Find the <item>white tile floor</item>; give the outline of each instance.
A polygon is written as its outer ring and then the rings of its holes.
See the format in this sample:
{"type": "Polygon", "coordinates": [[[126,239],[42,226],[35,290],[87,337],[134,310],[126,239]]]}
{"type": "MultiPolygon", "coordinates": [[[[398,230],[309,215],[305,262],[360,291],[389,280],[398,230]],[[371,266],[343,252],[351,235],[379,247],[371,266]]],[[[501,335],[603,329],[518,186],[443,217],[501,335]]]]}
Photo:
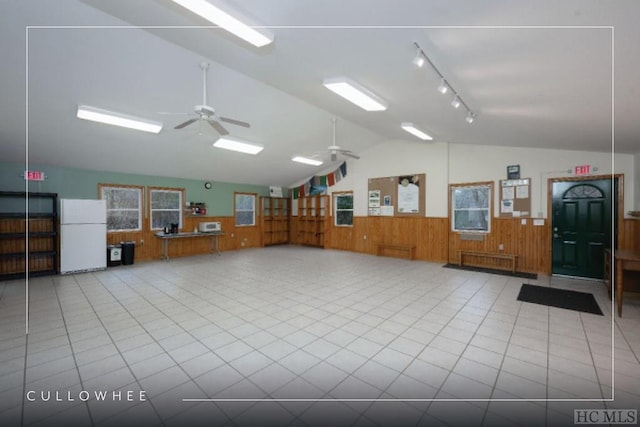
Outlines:
{"type": "Polygon", "coordinates": [[[640,300],[629,299],[612,329],[611,308],[603,283],[544,277],[537,281],[447,269],[438,264],[294,246],[283,246],[114,267],[102,272],[30,279],[30,334],[25,336],[25,281],[0,282],[0,425],[138,425],[397,425],[506,425],[573,425],[574,409],[638,409],[640,405],[640,300]],[[516,301],[522,282],[592,292],[605,315],[599,316],[516,301]],[[612,330],[615,334],[615,374],[612,379],[612,330]],[[613,380],[616,400],[611,401],[613,380]],[[105,391],[101,400],[94,395],[105,391]]]}

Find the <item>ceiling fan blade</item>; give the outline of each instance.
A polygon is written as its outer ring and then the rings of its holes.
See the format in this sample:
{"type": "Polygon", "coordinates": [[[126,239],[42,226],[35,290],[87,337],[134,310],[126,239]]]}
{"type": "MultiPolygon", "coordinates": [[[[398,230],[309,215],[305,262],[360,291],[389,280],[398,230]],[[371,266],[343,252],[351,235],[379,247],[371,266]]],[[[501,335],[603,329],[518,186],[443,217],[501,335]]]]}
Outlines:
{"type": "Polygon", "coordinates": [[[228,135],[229,133],[220,123],[214,120],[207,120],[208,123],[221,135],[228,135]]]}
{"type": "Polygon", "coordinates": [[[348,150],[341,150],[341,153],[346,156],[349,157],[356,159],[360,159],[360,157],[352,152],[348,150]]]}
{"type": "Polygon", "coordinates": [[[196,118],[192,118],[194,119],[190,119],[174,127],[174,129],[181,129],[193,123],[199,119],[196,118]]]}
{"type": "Polygon", "coordinates": [[[233,119],[224,117],[217,117],[222,121],[232,124],[245,127],[249,129],[250,125],[249,123],[233,119]]]}

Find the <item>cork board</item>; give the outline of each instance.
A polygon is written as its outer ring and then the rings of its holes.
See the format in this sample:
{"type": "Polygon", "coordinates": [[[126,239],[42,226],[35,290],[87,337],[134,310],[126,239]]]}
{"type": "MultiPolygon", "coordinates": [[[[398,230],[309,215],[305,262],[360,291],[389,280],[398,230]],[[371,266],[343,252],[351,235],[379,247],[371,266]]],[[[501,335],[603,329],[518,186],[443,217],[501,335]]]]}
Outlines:
{"type": "Polygon", "coordinates": [[[499,194],[500,198],[499,213],[500,217],[531,217],[531,178],[522,179],[500,180],[499,194]]]}
{"type": "Polygon", "coordinates": [[[373,216],[425,216],[425,200],[426,174],[422,174],[409,174],[390,177],[372,178],[368,179],[368,215],[373,216]]]}

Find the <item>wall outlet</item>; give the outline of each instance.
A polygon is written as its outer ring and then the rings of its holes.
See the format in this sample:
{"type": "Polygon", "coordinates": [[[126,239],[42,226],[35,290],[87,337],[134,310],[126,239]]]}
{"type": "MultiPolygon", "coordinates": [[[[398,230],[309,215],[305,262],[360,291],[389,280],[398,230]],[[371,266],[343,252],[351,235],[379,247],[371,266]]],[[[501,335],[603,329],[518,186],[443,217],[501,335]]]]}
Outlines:
{"type": "Polygon", "coordinates": [[[144,243],[144,239],[141,239],[139,244],[141,247],[144,243]]]}
{"type": "Polygon", "coordinates": [[[500,251],[504,250],[504,244],[499,244],[498,248],[500,251]]]}
{"type": "Polygon", "coordinates": [[[366,240],[367,239],[367,235],[363,235],[363,239],[366,240]]]}

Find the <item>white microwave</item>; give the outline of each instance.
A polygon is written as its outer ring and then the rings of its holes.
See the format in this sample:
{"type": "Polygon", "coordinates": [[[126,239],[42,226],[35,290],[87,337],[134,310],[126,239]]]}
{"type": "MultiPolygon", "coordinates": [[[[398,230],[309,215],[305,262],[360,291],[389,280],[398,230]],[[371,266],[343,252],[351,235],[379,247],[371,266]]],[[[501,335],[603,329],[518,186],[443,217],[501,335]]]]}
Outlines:
{"type": "Polygon", "coordinates": [[[201,232],[220,232],[221,230],[221,223],[219,222],[200,222],[198,225],[198,231],[201,232]]]}

